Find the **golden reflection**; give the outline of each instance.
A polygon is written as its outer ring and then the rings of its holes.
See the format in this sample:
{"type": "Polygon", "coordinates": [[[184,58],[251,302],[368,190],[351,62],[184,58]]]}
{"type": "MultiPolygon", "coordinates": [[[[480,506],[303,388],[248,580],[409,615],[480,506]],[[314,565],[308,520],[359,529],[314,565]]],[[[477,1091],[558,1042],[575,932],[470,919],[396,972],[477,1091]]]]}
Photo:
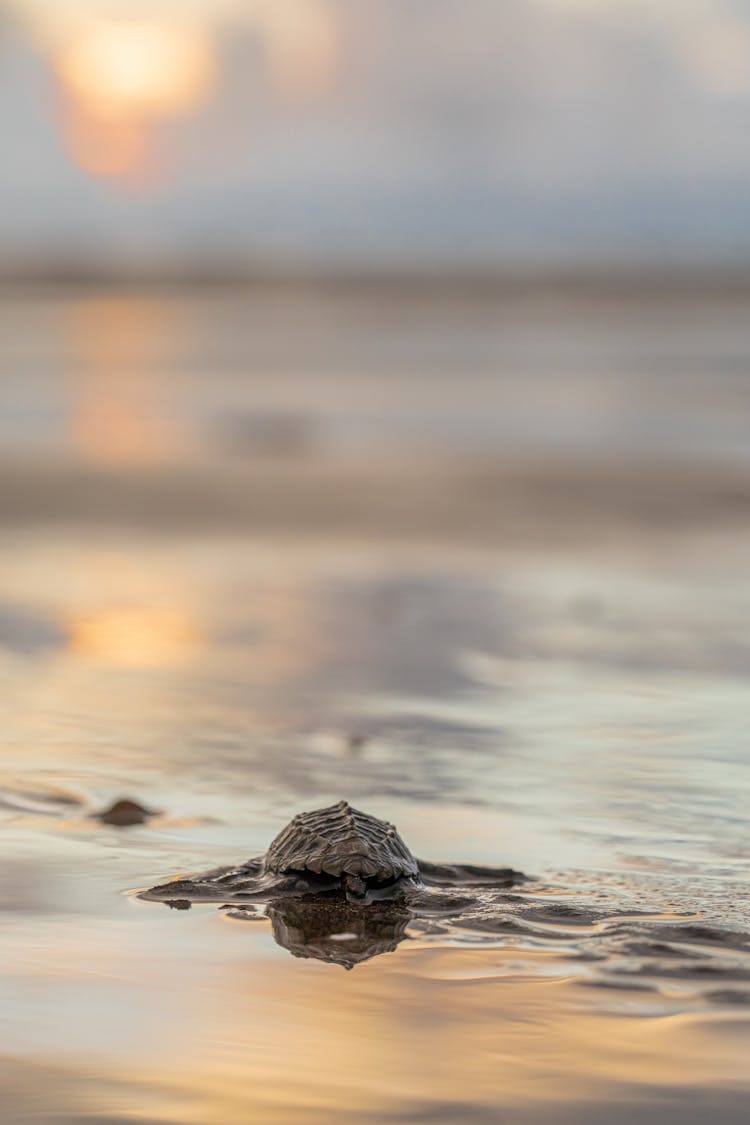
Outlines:
{"type": "Polygon", "coordinates": [[[171,459],[181,448],[180,438],[165,399],[168,375],[154,368],[163,337],[169,330],[167,310],[136,300],[118,299],[81,301],[72,308],[69,319],[70,341],[75,360],[72,373],[73,391],[70,436],[76,453],[97,464],[127,466],[154,464],[171,459]]]}
{"type": "Polygon", "coordinates": [[[205,913],[196,917],[164,918],[162,927],[105,922],[59,925],[57,939],[30,953],[25,930],[8,942],[7,970],[33,990],[43,978],[46,1001],[72,1005],[67,1057],[74,1062],[77,1039],[81,1067],[113,1082],[126,1082],[148,1117],[158,1104],[158,1120],[186,1125],[246,1125],[250,1122],[320,1125],[361,1119],[396,1121],[437,1117],[450,1121],[502,1119],[547,1122],[558,1116],[591,1124],[606,1120],[605,1106],[663,1106],[665,1096],[686,1105],[694,1092],[747,1099],[746,1061],[750,1030],[746,1013],[670,1012],[669,1001],[654,994],[585,988],[565,977],[569,967],[560,960],[558,978],[535,976],[538,955],[531,951],[434,949],[406,942],[395,954],[362,964],[349,974],[319,962],[266,955],[260,926],[215,926],[205,913]],[[94,1042],[86,1020],[99,1021],[104,1002],[118,1012],[117,1027],[103,1049],[94,1042]],[[184,934],[175,942],[175,922],[184,934]]]}
{"type": "Polygon", "coordinates": [[[179,664],[193,656],[201,641],[192,606],[196,597],[184,586],[179,573],[171,573],[169,567],[154,565],[148,567],[125,555],[103,552],[81,561],[78,589],[67,612],[67,626],[70,652],[102,664],[134,668],[167,667],[179,664]]]}
{"type": "MultiPolygon", "coordinates": [[[[189,1076],[187,1098],[167,1111],[169,1121],[239,1123],[299,1120],[314,1123],[356,1120],[365,1106],[374,1119],[399,1120],[452,1109],[456,1121],[494,1112],[535,1107],[540,1121],[561,1107],[618,1101],[638,1104],[655,1084],[685,1084],[718,1086],[737,1079],[748,1044],[746,1027],[733,1037],[722,1035],[721,1022],[689,1016],[658,1019],[646,1004],[625,1019],[565,981],[468,979],[449,983],[430,979],[432,955],[414,952],[362,966],[349,975],[315,963],[307,973],[290,972],[286,964],[262,964],[246,974],[235,964],[210,999],[197,1000],[181,1038],[179,1058],[161,1074],[165,1084],[177,1081],[177,1062],[189,1076]],[[201,1102],[199,1112],[188,1107],[201,1102]]],[[[470,955],[452,949],[441,956],[478,964],[492,957],[503,972],[503,953],[470,955]]]]}
{"type": "Polygon", "coordinates": [[[170,666],[190,657],[197,647],[198,638],[189,617],[178,608],[155,606],[123,606],[102,609],[74,616],[69,623],[70,649],[73,653],[104,663],[137,668],[170,666]]]}

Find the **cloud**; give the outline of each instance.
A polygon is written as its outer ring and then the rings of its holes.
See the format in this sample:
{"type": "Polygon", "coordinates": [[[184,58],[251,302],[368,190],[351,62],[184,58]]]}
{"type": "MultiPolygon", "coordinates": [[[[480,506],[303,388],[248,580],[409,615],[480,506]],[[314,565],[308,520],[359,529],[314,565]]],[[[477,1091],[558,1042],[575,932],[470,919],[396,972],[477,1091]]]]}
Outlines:
{"type": "MultiPolygon", "coordinates": [[[[750,89],[750,4],[700,0],[664,0],[658,7],[640,0],[506,0],[473,0],[469,10],[460,0],[359,0],[292,0],[282,8],[265,0],[221,6],[150,4],[150,19],[199,21],[215,52],[218,77],[210,99],[182,116],[160,121],[148,135],[160,172],[149,181],[119,186],[85,175],[64,146],[49,50],[37,33],[44,0],[35,0],[36,22],[16,16],[15,33],[6,41],[0,103],[8,173],[0,187],[0,248],[90,256],[198,260],[214,257],[369,261],[404,260],[492,264],[660,256],[722,259],[750,252],[750,219],[740,202],[750,170],[750,150],[744,140],[750,89]]],[[[113,11],[111,3],[66,4],[55,1],[58,14],[113,11]]]]}

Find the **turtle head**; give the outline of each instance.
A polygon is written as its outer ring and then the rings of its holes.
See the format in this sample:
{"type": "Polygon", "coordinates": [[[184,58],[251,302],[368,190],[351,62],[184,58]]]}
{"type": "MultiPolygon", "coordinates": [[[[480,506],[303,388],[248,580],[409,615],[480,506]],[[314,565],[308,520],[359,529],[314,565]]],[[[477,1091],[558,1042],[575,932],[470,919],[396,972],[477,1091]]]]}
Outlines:
{"type": "Polygon", "coordinates": [[[356,902],[365,900],[368,892],[368,888],[367,884],[360,874],[354,874],[344,873],[342,876],[343,887],[348,901],[356,902]]]}

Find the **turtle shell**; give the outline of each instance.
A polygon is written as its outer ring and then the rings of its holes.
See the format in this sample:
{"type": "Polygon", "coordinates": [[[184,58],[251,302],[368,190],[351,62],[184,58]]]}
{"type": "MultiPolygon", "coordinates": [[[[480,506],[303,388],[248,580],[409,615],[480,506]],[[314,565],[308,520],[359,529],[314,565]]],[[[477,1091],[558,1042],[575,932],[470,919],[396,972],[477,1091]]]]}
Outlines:
{"type": "Polygon", "coordinates": [[[419,876],[418,865],[394,826],[353,808],[344,800],[333,806],[297,815],[272,842],[265,859],[265,871],[278,874],[308,870],[318,874],[323,873],[338,877],[346,874],[382,881],[419,876]]]}

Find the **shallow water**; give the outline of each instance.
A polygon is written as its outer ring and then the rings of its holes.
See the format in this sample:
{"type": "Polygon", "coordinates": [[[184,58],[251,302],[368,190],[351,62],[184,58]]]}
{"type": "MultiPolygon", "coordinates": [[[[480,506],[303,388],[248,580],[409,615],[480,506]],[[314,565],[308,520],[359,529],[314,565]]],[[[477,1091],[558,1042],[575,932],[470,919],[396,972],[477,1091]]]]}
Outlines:
{"type": "Polygon", "coordinates": [[[399,1122],[746,1122],[750,1087],[746,1062],[750,1041],[750,765],[746,743],[750,534],[743,504],[717,522],[712,511],[691,512],[676,526],[654,524],[639,492],[609,520],[597,504],[574,535],[559,534],[551,508],[494,535],[426,533],[408,506],[400,535],[330,527],[297,532],[292,508],[277,529],[208,519],[200,490],[181,528],[134,524],[143,466],[190,468],[191,478],[268,473],[266,440],[294,444],[272,452],[302,480],[328,452],[299,451],[300,426],[242,426],[242,450],[227,419],[260,416],[285,393],[335,450],[328,503],[351,467],[341,449],[367,430],[373,478],[392,499],[387,459],[416,427],[443,451],[446,428],[464,463],[507,455],[514,418],[527,417],[541,473],[555,476],[561,456],[519,364],[555,390],[572,433],[583,417],[565,393],[588,385],[589,452],[609,471],[599,419],[634,463],[644,456],[641,430],[631,439],[635,382],[665,371],[678,383],[649,418],[665,450],[688,452],[706,476],[716,471],[717,419],[733,419],[721,467],[745,466],[750,409],[738,366],[750,345],[733,308],[708,309],[704,324],[680,305],[658,324],[642,310],[610,308],[591,333],[583,311],[524,309],[518,319],[458,308],[436,317],[444,347],[419,356],[401,304],[371,317],[393,329],[387,348],[359,305],[353,325],[338,297],[302,318],[315,362],[257,311],[245,335],[224,336],[236,304],[82,299],[3,305],[4,322],[22,326],[5,393],[17,423],[4,449],[11,465],[36,472],[40,434],[58,436],[53,472],[64,500],[82,463],[120,487],[129,518],[95,509],[26,519],[16,506],[0,541],[0,815],[4,876],[0,892],[3,1122],[399,1122]],[[428,860],[514,866],[531,880],[459,917],[408,918],[393,949],[344,969],[277,942],[263,910],[169,909],[136,896],[150,885],[259,854],[292,813],[342,798],[395,822],[416,855],[428,860]],[[328,363],[342,388],[357,342],[370,389],[400,376],[379,400],[342,399],[315,371],[328,363]],[[160,815],[129,829],[103,824],[92,815],[123,795],[137,798],[160,815]],[[463,387],[419,373],[438,354],[463,387]],[[692,366],[681,383],[685,322],[693,333],[692,366]],[[490,418],[473,423],[492,384],[490,418]],[[209,386],[209,357],[225,365],[209,386]]]}

